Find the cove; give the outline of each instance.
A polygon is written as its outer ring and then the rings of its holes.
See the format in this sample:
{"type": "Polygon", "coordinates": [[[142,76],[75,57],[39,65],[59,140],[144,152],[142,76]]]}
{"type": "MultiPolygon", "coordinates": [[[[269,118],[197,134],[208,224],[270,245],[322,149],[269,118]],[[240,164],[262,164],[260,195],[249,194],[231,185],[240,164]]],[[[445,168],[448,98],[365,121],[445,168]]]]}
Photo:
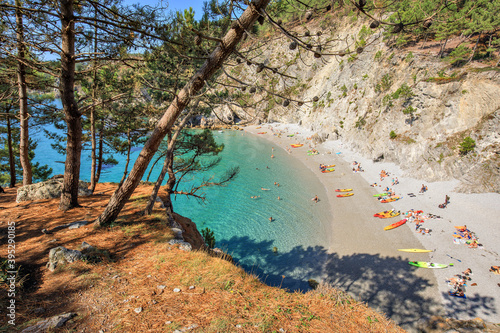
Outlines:
{"type": "MultiPolygon", "coordinates": [[[[316,204],[310,199],[316,195],[326,198],[326,192],[316,175],[304,165],[281,148],[273,146],[271,142],[254,135],[240,131],[228,131],[213,133],[216,141],[225,145],[223,152],[218,155],[223,158],[218,166],[206,174],[197,174],[186,180],[183,186],[187,188],[201,179],[219,175],[229,167],[240,166],[240,172],[235,180],[224,187],[215,187],[205,189],[207,199],[204,204],[195,199],[182,196],[174,198],[173,205],[176,212],[193,220],[199,229],[210,228],[214,233],[216,240],[216,246],[233,256],[236,263],[268,285],[279,286],[292,290],[309,290],[307,279],[316,278],[315,271],[320,271],[321,262],[318,253],[326,253],[332,232],[330,226],[331,215],[329,206],[316,204]],[[270,190],[263,192],[262,187],[270,190]],[[260,196],[253,200],[251,196],[260,196]],[[308,267],[307,272],[302,267],[308,267]],[[279,187],[273,183],[280,183],[279,187]]],[[[35,154],[35,160],[54,168],[54,174],[63,174],[65,156],[57,153],[42,134],[35,134],[33,138],[39,142],[35,154]]],[[[120,164],[104,169],[99,182],[119,182],[124,171],[125,155],[114,154],[120,164]]],[[[89,181],[90,177],[90,152],[83,150],[82,155],[80,179],[89,181]]],[[[149,180],[154,181],[159,173],[162,163],[158,163],[149,180]]],[[[138,146],[133,152],[129,172],[140,151],[138,146]]],[[[146,180],[148,169],[142,180],[146,180]]]]}

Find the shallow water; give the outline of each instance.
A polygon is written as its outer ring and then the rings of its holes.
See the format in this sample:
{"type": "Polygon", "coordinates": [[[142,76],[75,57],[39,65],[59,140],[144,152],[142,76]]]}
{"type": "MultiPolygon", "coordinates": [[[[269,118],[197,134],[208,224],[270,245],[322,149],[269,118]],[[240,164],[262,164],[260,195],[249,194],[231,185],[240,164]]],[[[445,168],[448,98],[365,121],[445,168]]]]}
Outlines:
{"type": "MultiPolygon", "coordinates": [[[[318,260],[318,252],[325,252],[328,246],[331,233],[329,224],[330,212],[326,205],[317,205],[310,199],[316,195],[326,198],[325,190],[315,175],[300,162],[293,158],[281,148],[272,149],[272,143],[259,137],[240,131],[225,131],[222,133],[214,132],[216,141],[225,145],[224,151],[220,154],[222,161],[215,169],[204,175],[194,175],[180,189],[189,189],[190,184],[195,184],[203,177],[219,176],[227,167],[240,166],[240,172],[236,179],[226,186],[205,189],[207,199],[204,204],[184,196],[178,196],[173,203],[175,211],[193,220],[200,230],[208,227],[214,232],[217,246],[228,252],[244,269],[257,275],[269,285],[278,285],[295,290],[304,290],[308,288],[307,279],[316,277],[312,268],[321,263],[310,263],[318,260]],[[256,200],[250,196],[260,196],[256,200]],[[261,187],[270,189],[264,192],[261,187]],[[308,267],[307,272],[301,267],[308,267]],[[277,248],[277,254],[272,249],[277,248]],[[280,183],[279,187],[274,182],[280,183]]],[[[49,164],[54,170],[54,174],[63,173],[64,164],[55,161],[64,161],[64,157],[58,154],[47,144],[40,143],[36,151],[36,161],[49,164]]],[[[111,166],[103,170],[100,182],[117,182],[122,178],[126,156],[114,155],[121,162],[116,166],[111,166]]],[[[88,180],[90,176],[90,163],[89,152],[83,151],[82,155],[81,178],[88,180]]],[[[154,180],[161,167],[160,162],[149,180],[154,180]]],[[[132,153],[133,161],[139,155],[140,149],[132,153]]]]}

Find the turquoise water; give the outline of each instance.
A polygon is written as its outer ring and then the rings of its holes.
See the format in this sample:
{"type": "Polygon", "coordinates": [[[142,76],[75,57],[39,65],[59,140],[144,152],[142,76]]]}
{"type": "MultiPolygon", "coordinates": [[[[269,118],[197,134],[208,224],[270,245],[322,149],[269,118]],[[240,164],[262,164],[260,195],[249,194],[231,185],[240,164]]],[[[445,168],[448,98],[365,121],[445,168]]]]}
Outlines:
{"type": "MultiPolygon", "coordinates": [[[[232,166],[240,166],[240,172],[236,179],[226,186],[206,189],[207,201],[203,204],[194,199],[179,195],[174,201],[174,211],[193,220],[200,230],[207,227],[214,231],[217,247],[224,249],[246,270],[255,274],[263,281],[270,285],[279,285],[292,290],[308,290],[307,280],[315,277],[313,267],[320,265],[316,254],[325,250],[328,246],[330,233],[329,224],[330,211],[323,205],[316,204],[310,199],[315,196],[326,197],[325,191],[318,179],[311,171],[281,148],[272,149],[272,143],[259,137],[240,131],[226,131],[222,133],[214,132],[216,141],[225,145],[224,151],[220,154],[222,161],[214,170],[205,175],[197,175],[189,179],[184,188],[188,190],[190,182],[195,183],[201,178],[220,175],[222,171],[232,166]],[[257,199],[251,199],[250,196],[261,196],[257,199]],[[273,252],[273,247],[277,247],[277,253],[273,252]],[[261,187],[270,189],[264,192],[261,187]],[[280,183],[279,188],[274,182],[280,183]],[[272,153],[276,157],[271,159],[272,153]],[[271,223],[269,217],[274,219],[271,223]],[[302,267],[308,267],[307,271],[302,267]]],[[[54,170],[54,174],[63,174],[64,168],[64,157],[51,148],[41,134],[35,134],[40,143],[36,151],[35,161],[50,165],[54,170]]],[[[110,166],[103,171],[100,182],[118,182],[122,177],[126,156],[114,155],[121,162],[116,166],[110,166]]],[[[88,151],[82,151],[81,179],[88,180],[90,176],[90,159],[88,151]]],[[[161,167],[160,162],[149,180],[154,181],[161,167]]],[[[133,161],[138,156],[140,149],[136,148],[132,155],[133,161]]]]}

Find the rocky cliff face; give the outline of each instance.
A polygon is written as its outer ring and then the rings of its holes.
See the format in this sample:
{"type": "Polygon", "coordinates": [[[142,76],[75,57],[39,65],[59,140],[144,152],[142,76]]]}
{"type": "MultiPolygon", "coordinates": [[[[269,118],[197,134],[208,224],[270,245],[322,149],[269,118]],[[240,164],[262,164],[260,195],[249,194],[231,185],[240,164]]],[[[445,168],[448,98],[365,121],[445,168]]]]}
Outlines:
{"type": "Polygon", "coordinates": [[[231,74],[250,84],[263,87],[252,95],[248,86],[245,92],[233,91],[238,99],[256,102],[255,110],[218,110],[227,119],[241,119],[251,121],[298,123],[313,130],[322,138],[340,139],[365,156],[397,163],[410,175],[429,181],[448,180],[454,178],[462,180],[458,190],[464,192],[500,192],[500,70],[476,62],[457,68],[437,57],[440,43],[434,42],[402,49],[389,48],[379,32],[370,32],[362,26],[370,24],[348,16],[340,23],[323,19],[298,28],[300,35],[309,31],[311,44],[330,40],[322,52],[331,54],[335,50],[356,50],[354,36],[358,41],[362,36],[368,43],[359,53],[353,52],[342,56],[324,56],[315,59],[312,52],[290,50],[286,39],[273,39],[264,53],[255,54],[253,60],[278,69],[295,79],[280,77],[268,69],[257,74],[255,65],[249,66],[243,62],[232,69],[231,74]],[[475,141],[476,148],[467,154],[459,154],[460,144],[468,135],[475,141]],[[273,100],[265,93],[266,88],[291,99],[290,105],[285,108],[279,98],[273,100]],[[299,100],[307,102],[300,106],[299,100]],[[314,96],[320,97],[313,103],[314,96]]]}

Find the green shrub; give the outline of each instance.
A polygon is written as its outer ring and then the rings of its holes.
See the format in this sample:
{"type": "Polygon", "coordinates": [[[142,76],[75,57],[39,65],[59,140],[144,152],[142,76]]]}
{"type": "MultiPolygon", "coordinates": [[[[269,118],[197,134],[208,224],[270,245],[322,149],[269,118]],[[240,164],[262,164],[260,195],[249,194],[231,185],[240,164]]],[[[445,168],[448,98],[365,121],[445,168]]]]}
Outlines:
{"type": "Polygon", "coordinates": [[[390,137],[391,139],[395,139],[397,136],[397,135],[393,129],[390,133],[390,137]]]}
{"type": "Polygon", "coordinates": [[[412,107],[413,106],[408,106],[407,108],[403,109],[403,113],[406,114],[410,114],[410,115],[417,111],[417,109],[412,107]]]}
{"type": "Polygon", "coordinates": [[[360,116],[356,122],[355,124],[355,128],[362,129],[365,124],[366,126],[366,120],[360,116]]]}
{"type": "Polygon", "coordinates": [[[392,107],[393,105],[392,98],[391,94],[387,94],[383,97],[382,102],[384,106],[392,107]]]}
{"type": "Polygon", "coordinates": [[[211,249],[213,249],[215,246],[215,238],[214,233],[211,229],[207,228],[205,228],[201,230],[201,233],[204,239],[207,246],[211,249]]]}
{"type": "Polygon", "coordinates": [[[464,138],[463,142],[458,146],[460,146],[459,150],[461,155],[465,155],[474,150],[474,149],[476,145],[475,141],[470,137],[468,136],[469,137],[464,138]]]}
{"type": "Polygon", "coordinates": [[[462,44],[461,44],[453,50],[447,58],[451,65],[456,66],[460,66],[466,63],[472,52],[468,47],[462,44]]]}
{"type": "Polygon", "coordinates": [[[411,62],[411,61],[414,57],[413,53],[410,51],[407,55],[405,59],[407,63],[411,62]]]}
{"type": "Polygon", "coordinates": [[[380,82],[380,89],[381,91],[385,91],[389,90],[392,85],[392,77],[389,75],[391,74],[387,74],[383,76],[380,82]]]}
{"type": "Polygon", "coordinates": [[[396,90],[392,95],[393,99],[398,99],[401,97],[405,99],[409,99],[415,95],[410,87],[405,83],[403,83],[401,87],[396,90]]]}

